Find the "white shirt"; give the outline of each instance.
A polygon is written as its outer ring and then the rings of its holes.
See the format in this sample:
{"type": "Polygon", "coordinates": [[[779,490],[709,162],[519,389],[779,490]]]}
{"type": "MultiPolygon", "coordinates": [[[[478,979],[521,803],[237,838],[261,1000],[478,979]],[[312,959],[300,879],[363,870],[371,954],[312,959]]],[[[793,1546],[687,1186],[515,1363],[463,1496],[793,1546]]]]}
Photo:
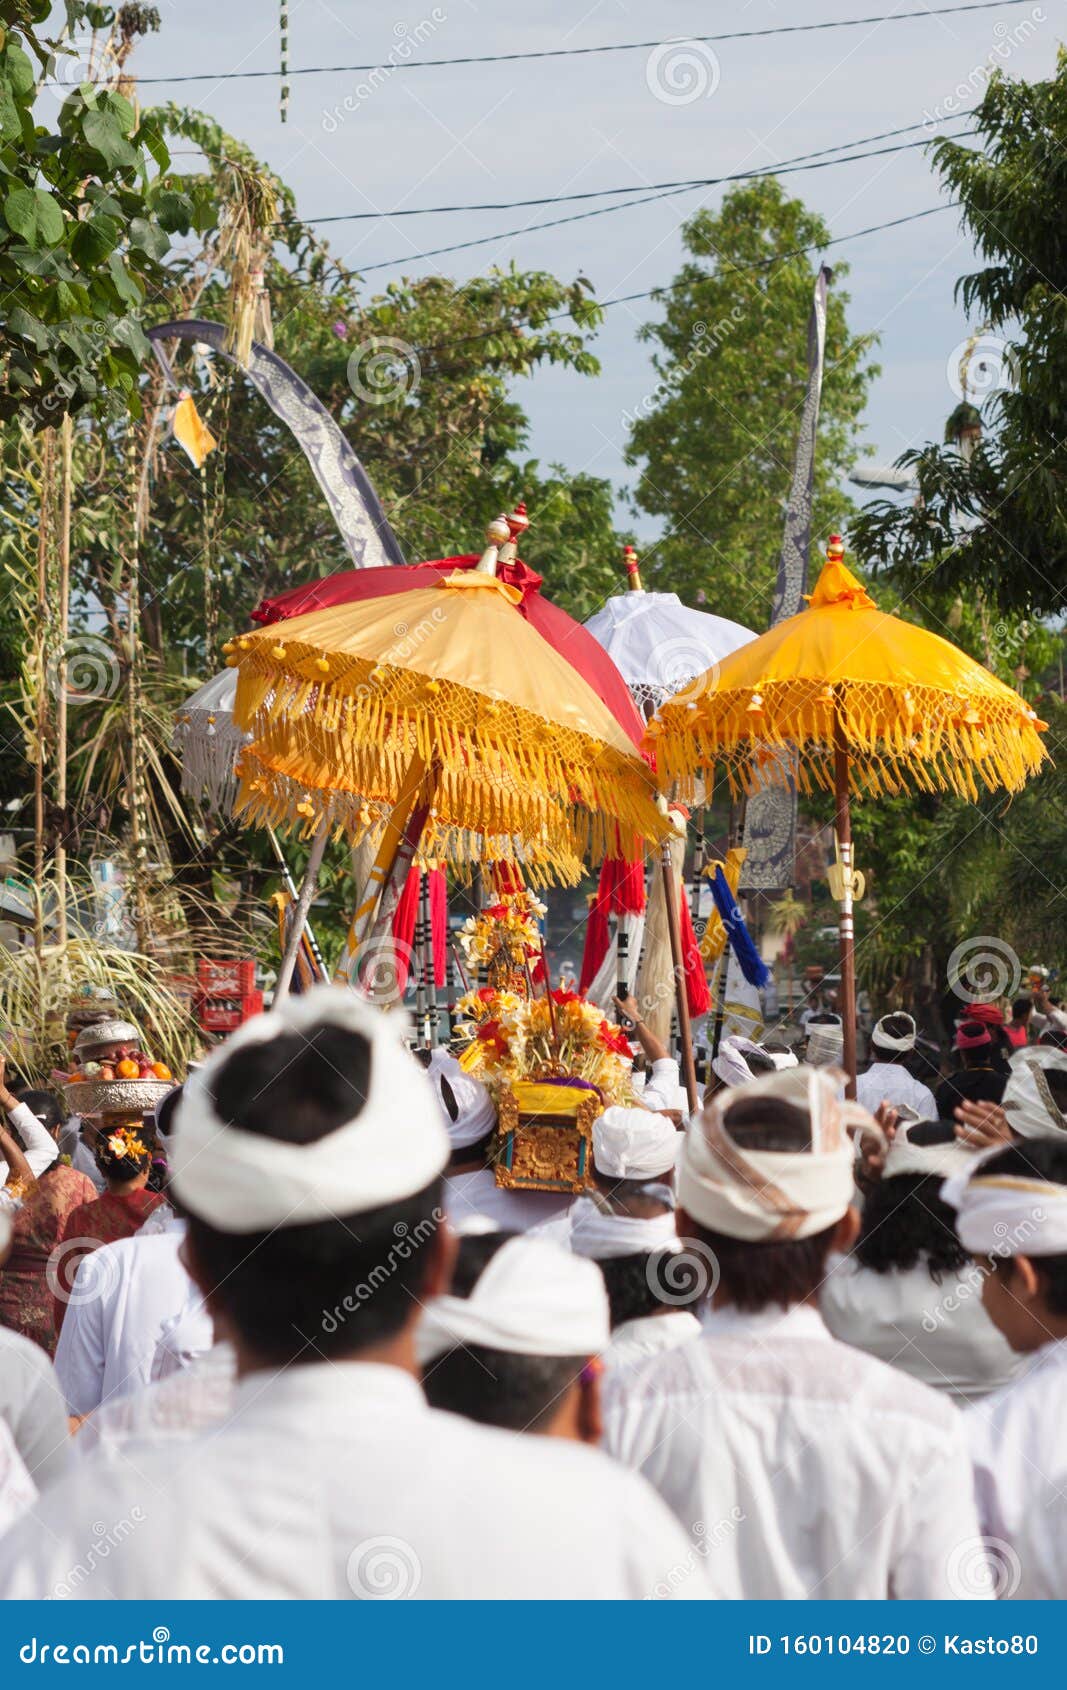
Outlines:
{"type": "Polygon", "coordinates": [[[178,1258],[186,1224],[172,1216],[165,1231],[146,1235],[142,1233],[105,1245],[82,1258],[75,1274],[72,1299],[67,1308],[56,1351],[56,1371],[71,1414],[84,1415],[106,1400],[131,1392],[150,1382],[155,1354],[167,1321],[186,1310],[192,1295],[192,1282],[178,1258]]]}
{"type": "Polygon", "coordinates": [[[857,1080],[857,1101],[873,1114],[884,1100],[894,1107],[905,1105],[915,1110],[920,1121],[938,1120],[938,1112],[933,1092],[910,1074],[902,1064],[875,1060],[857,1080]]]}
{"type": "Polygon", "coordinates": [[[565,1241],[569,1233],[569,1213],[574,1194],[514,1190],[498,1186],[493,1171],[484,1166],[471,1172],[448,1175],[444,1181],[444,1206],[449,1223],[454,1229],[474,1215],[483,1215],[494,1221],[500,1230],[545,1233],[565,1241]]]}
{"type": "Polygon", "coordinates": [[[708,1594],[703,1566],[670,1513],[645,1483],[596,1450],[567,1440],[493,1429],[429,1408],[415,1379],[396,1367],[354,1362],[321,1362],[250,1375],[239,1384],[232,1418],[212,1434],[145,1455],[137,1464],[90,1459],[53,1498],[46,1495],[0,1544],[0,1597],[66,1595],[98,1599],[324,1599],[360,1597],[571,1599],[645,1598],[661,1590],[684,1597],[708,1594]],[[135,1520],[136,1530],[111,1533],[110,1553],[91,1562],[84,1550],[97,1520],[135,1520]],[[81,1566],[76,1590],[70,1588],[70,1567],[81,1566]]]}
{"type": "Polygon", "coordinates": [[[8,1530],[25,1514],[36,1498],[37,1489],[22,1459],[8,1425],[0,1419],[0,1536],[8,1530]]]}
{"type": "Polygon", "coordinates": [[[137,1462],[150,1449],[166,1448],[176,1440],[186,1441],[224,1422],[232,1414],[236,1393],[236,1357],[231,1345],[221,1342],[177,1372],[170,1374],[135,1392],[101,1405],[80,1425],[73,1445],[78,1456],[85,1459],[99,1452],[137,1462]]]}
{"type": "Polygon", "coordinates": [[[684,1115],[688,1113],[688,1097],[680,1081],[678,1061],[667,1056],[651,1063],[644,1085],[639,1094],[641,1103],[652,1111],[680,1110],[684,1115]]]}
{"type": "Polygon", "coordinates": [[[1067,1489],[1067,1445],[1063,1433],[1067,1422],[1067,1340],[1049,1342],[1030,1357],[1018,1377],[995,1395],[967,1410],[963,1418],[971,1443],[981,1529],[999,1544],[995,1565],[997,1594],[1003,1598],[1061,1600],[1067,1590],[1067,1531],[1064,1512],[1067,1489]]]}
{"type": "Polygon", "coordinates": [[[968,1451],[961,1416],[943,1396],[830,1337],[815,1308],[801,1305],[748,1316],[729,1309],[710,1312],[700,1337],[605,1383],[605,1446],[649,1478],[689,1531],[712,1543],[707,1569],[718,1594],[737,1599],[824,1599],[939,1598],[963,1594],[948,1579],[949,1557],[961,1542],[978,1536],[968,1451]]]}
{"type": "Polygon", "coordinates": [[[39,1345],[6,1327],[0,1326],[0,1421],[8,1425],[19,1457],[39,1490],[62,1479],[73,1464],[66,1409],[51,1360],[39,1345]]]}
{"type": "Polygon", "coordinates": [[[1007,1383],[1017,1370],[1020,1361],[986,1313],[981,1301],[981,1277],[975,1265],[944,1275],[939,1285],[922,1263],[908,1270],[894,1269],[881,1274],[863,1266],[855,1256],[831,1256],[819,1297],[820,1313],[833,1336],[964,1402],[977,1400],[1007,1383]]]}
{"type": "Polygon", "coordinates": [[[683,1309],[670,1309],[665,1312],[639,1317],[622,1323],[613,1330],[608,1348],[601,1354],[605,1369],[610,1371],[634,1367],[657,1355],[699,1336],[701,1324],[692,1313],[683,1309]]]}
{"type": "MultiPolygon", "coordinates": [[[[56,1161],[59,1152],[56,1140],[40,1121],[27,1104],[19,1103],[8,1112],[8,1122],[17,1132],[22,1142],[26,1160],[35,1179],[56,1161]]],[[[7,1160],[0,1156],[0,1187],[6,1182],[10,1172],[7,1160]]]]}

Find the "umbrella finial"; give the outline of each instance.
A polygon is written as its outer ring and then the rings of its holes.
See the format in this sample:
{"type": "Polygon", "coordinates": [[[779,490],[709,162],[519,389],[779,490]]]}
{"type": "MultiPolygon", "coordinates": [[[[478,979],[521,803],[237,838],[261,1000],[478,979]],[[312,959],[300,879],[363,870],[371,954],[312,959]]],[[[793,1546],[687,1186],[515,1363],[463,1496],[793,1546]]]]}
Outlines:
{"type": "Polygon", "coordinates": [[[841,536],[836,534],[830,534],[826,552],[827,561],[841,562],[845,554],[845,547],[841,536]]]}
{"type": "Polygon", "coordinates": [[[511,531],[507,516],[501,514],[487,525],[485,536],[488,544],[476,567],[477,572],[495,576],[501,549],[509,540],[511,531]]]}
{"type": "Polygon", "coordinates": [[[623,548],[623,560],[628,576],[628,587],[631,592],[642,592],[643,588],[639,568],[639,557],[633,545],[626,544],[623,548]]]}
{"type": "Polygon", "coordinates": [[[500,551],[499,561],[507,563],[514,561],[517,557],[517,548],[520,538],[529,529],[529,520],[525,503],[520,501],[516,505],[511,515],[503,517],[508,529],[508,536],[500,551]]]}

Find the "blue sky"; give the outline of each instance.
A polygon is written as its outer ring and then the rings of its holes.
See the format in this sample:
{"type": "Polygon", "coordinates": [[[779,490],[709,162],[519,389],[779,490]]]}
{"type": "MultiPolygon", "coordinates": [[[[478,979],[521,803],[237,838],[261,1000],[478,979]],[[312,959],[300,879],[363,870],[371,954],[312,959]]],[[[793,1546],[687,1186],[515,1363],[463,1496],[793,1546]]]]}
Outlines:
{"type": "MultiPolygon", "coordinates": [[[[723,190],[697,191],[540,233],[524,227],[556,214],[550,209],[396,218],[386,214],[399,207],[531,197],[745,170],[924,120],[925,115],[973,105],[995,48],[1009,73],[1034,78],[1050,74],[1067,19],[1063,0],[1000,6],[991,11],[717,45],[651,56],[645,51],[521,64],[400,70],[369,88],[366,76],[341,73],[293,79],[289,123],[280,124],[276,79],[149,86],[146,79],[186,72],[272,69],[278,62],[278,8],[274,0],[162,0],[163,31],[137,48],[143,100],[171,97],[207,110],[256,150],[294,189],[304,217],[370,210],[384,215],[331,227],[330,242],[355,267],[401,260],[367,275],[369,289],[403,273],[470,275],[498,262],[589,276],[602,299],[669,282],[681,259],[680,223],[701,204],[717,205],[723,190]],[[492,234],[488,245],[430,262],[410,257],[423,249],[492,234]]],[[[584,8],[551,0],[414,0],[388,7],[334,0],[291,0],[291,65],[404,61],[701,35],[920,8],[919,0],[751,0],[746,4],[601,0],[584,8]]],[[[865,415],[866,439],[881,462],[940,432],[955,399],[948,369],[970,327],[953,299],[954,281],[974,263],[955,211],[939,215],[833,249],[850,263],[851,327],[880,332],[882,372],[865,415]]],[[[598,380],[542,370],[518,389],[533,422],[533,455],[607,477],[621,490],[632,477],[622,462],[626,414],[650,388],[648,354],[635,335],[655,309],[648,301],[610,309],[594,346],[603,367],[598,380]]],[[[924,152],[917,149],[787,178],[790,188],[823,215],[835,236],[934,206],[942,199],[924,152]]],[[[641,517],[638,531],[651,536],[657,524],[641,517]]]]}

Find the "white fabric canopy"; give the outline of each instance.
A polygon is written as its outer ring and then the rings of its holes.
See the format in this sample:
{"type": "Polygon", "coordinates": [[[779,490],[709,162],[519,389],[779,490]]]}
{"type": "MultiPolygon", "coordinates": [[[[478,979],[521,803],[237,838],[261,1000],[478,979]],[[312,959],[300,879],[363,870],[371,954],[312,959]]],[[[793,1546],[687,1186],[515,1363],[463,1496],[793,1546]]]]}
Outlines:
{"type": "Polygon", "coordinates": [[[676,594],[640,591],[614,596],[584,624],[613,659],[639,707],[649,703],[654,710],[664,701],[755,637],[752,631],[728,619],[687,607],[676,594]]]}
{"type": "Polygon", "coordinates": [[[182,791],[191,797],[204,796],[213,810],[227,815],[232,808],[236,793],[234,766],[240,749],[253,737],[237,727],[234,720],[237,673],[235,669],[226,668],[206,682],[190,697],[178,714],[173,737],[174,748],[182,764],[182,791]]]}

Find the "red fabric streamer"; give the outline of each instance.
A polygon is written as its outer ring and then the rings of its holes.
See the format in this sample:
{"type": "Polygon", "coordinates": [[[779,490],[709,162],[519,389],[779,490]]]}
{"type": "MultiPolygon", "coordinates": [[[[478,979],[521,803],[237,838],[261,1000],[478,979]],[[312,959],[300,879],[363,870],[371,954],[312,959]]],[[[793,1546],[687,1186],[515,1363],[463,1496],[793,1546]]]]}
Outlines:
{"type": "Polygon", "coordinates": [[[430,911],[434,981],[437,988],[442,989],[446,982],[447,930],[447,888],[446,873],[442,867],[430,871],[429,881],[430,891],[430,911]]]}
{"type": "Polygon", "coordinates": [[[706,1014],[710,1007],[710,993],[688,902],[684,895],[684,886],[683,895],[680,899],[680,932],[688,1008],[690,1016],[695,1019],[706,1014]]]}
{"type": "MultiPolygon", "coordinates": [[[[419,959],[414,956],[413,944],[421,891],[421,874],[419,868],[412,866],[395,910],[392,929],[396,956],[398,991],[405,992],[412,964],[418,967],[419,959]]],[[[447,888],[444,868],[430,870],[429,881],[432,959],[435,985],[441,989],[446,983],[447,930],[447,888]]]]}
{"type": "Polygon", "coordinates": [[[640,914],[646,907],[644,864],[640,858],[630,861],[618,858],[605,858],[601,868],[598,889],[589,911],[579,986],[582,994],[588,990],[604,962],[610,944],[609,915],[640,914]]]}
{"type": "Polygon", "coordinates": [[[420,872],[415,866],[409,872],[395,910],[392,927],[397,969],[397,987],[400,994],[405,991],[413,958],[413,942],[419,902],[420,872]]]}

